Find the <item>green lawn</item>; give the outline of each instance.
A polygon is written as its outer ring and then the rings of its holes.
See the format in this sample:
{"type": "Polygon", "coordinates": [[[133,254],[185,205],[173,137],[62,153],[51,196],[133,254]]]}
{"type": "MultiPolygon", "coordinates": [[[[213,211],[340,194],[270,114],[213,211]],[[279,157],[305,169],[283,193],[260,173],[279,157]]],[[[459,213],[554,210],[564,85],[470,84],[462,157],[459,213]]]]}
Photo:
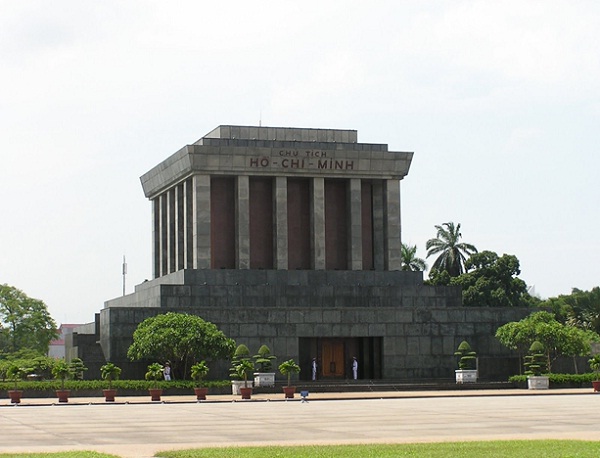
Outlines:
{"type": "Polygon", "coordinates": [[[299,447],[236,447],[201,449],[180,451],[160,452],[154,456],[168,458],[196,458],[200,457],[223,458],[231,458],[242,457],[246,458],[281,457],[308,458],[321,457],[363,458],[367,457],[376,458],[418,457],[437,458],[475,457],[496,458],[596,458],[600,456],[600,442],[582,441],[497,441],[384,445],[303,446],[299,447]]]}
{"type": "MultiPolygon", "coordinates": [[[[154,456],[164,458],[235,458],[239,457],[250,458],[278,457],[311,458],[339,457],[344,458],[394,458],[401,457],[454,458],[458,457],[511,458],[596,458],[600,456],[600,442],[587,441],[545,440],[543,441],[495,441],[413,444],[355,445],[323,446],[315,445],[291,447],[284,446],[212,448],[189,450],[159,452],[154,456]]],[[[119,458],[112,455],[93,452],[74,451],[72,452],[25,454],[0,454],[0,458],[14,457],[21,458],[119,458]]]]}

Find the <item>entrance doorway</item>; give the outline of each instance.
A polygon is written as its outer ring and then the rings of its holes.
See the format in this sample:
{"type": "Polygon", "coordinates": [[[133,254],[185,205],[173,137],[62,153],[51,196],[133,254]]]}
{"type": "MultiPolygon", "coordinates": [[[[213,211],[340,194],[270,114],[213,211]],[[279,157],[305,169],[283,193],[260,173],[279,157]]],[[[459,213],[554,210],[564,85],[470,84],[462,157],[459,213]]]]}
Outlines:
{"type": "Polygon", "coordinates": [[[382,379],[382,337],[319,337],[317,338],[299,338],[299,347],[301,371],[300,380],[311,380],[312,374],[311,362],[314,357],[317,361],[317,380],[351,379],[353,375],[352,370],[352,358],[356,357],[358,361],[358,379],[382,379]]]}
{"type": "Polygon", "coordinates": [[[325,378],[344,378],[345,374],[344,341],[343,339],[322,339],[321,346],[321,375],[325,378]]]}

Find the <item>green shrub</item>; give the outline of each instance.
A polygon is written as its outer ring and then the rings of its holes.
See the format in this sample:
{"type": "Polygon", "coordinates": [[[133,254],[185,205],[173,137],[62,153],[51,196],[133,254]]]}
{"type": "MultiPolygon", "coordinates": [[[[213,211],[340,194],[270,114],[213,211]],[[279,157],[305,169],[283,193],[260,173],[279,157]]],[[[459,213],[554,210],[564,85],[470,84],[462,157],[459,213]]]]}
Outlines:
{"type": "Polygon", "coordinates": [[[458,364],[459,369],[464,370],[471,370],[476,368],[476,352],[472,350],[471,346],[469,345],[467,341],[462,341],[459,345],[454,355],[460,357],[458,364]]]}
{"type": "MultiPolygon", "coordinates": [[[[190,391],[194,388],[195,382],[190,380],[176,380],[168,382],[163,380],[155,382],[151,382],[143,380],[114,380],[112,383],[112,388],[123,390],[128,390],[144,392],[152,385],[157,384],[159,388],[168,389],[185,389],[190,391]]],[[[65,380],[65,388],[74,391],[98,391],[109,388],[109,381],[99,380],[85,380],[81,381],[73,380],[65,380]]],[[[19,389],[41,392],[47,391],[53,395],[55,390],[60,389],[62,382],[58,380],[52,381],[23,381],[19,382],[19,389]]],[[[219,380],[215,381],[205,381],[203,386],[215,388],[222,388],[229,387],[232,383],[228,380],[219,380]]],[[[13,389],[14,383],[11,381],[0,382],[0,390],[4,390],[13,389]]]]}
{"type": "Polygon", "coordinates": [[[270,350],[267,345],[263,345],[258,349],[258,354],[253,356],[255,360],[255,364],[258,365],[258,372],[271,372],[272,368],[272,364],[276,357],[275,355],[272,355],[270,350]]]}
{"type": "Polygon", "coordinates": [[[70,361],[69,366],[70,370],[72,374],[73,379],[78,380],[83,380],[83,375],[84,371],[87,371],[88,369],[80,358],[74,358],[70,361]]]}
{"type": "Polygon", "coordinates": [[[534,341],[529,349],[529,353],[524,359],[524,365],[526,370],[525,375],[535,376],[539,376],[548,372],[548,362],[547,357],[545,353],[543,345],[538,341],[534,341]]]}
{"type": "Polygon", "coordinates": [[[209,372],[209,368],[204,360],[192,365],[190,369],[190,374],[192,379],[198,387],[202,387],[203,380],[209,372]]]}
{"type": "MultiPolygon", "coordinates": [[[[577,385],[582,386],[589,385],[596,377],[595,373],[575,374],[562,374],[550,373],[545,375],[547,375],[552,386],[561,385],[577,385]]],[[[516,375],[509,377],[508,381],[512,383],[519,383],[523,384],[527,382],[527,375],[516,375]]]]}

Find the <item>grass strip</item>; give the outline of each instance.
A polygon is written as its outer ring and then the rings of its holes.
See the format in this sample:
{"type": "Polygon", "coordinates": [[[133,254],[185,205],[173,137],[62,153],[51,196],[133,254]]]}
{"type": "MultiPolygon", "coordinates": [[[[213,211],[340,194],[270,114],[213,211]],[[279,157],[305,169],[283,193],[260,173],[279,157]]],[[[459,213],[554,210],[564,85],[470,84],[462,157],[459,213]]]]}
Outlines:
{"type": "Polygon", "coordinates": [[[298,458],[396,458],[401,457],[454,458],[467,457],[504,458],[596,458],[600,456],[600,442],[565,440],[536,440],[532,441],[498,441],[398,444],[333,445],[286,446],[238,447],[213,448],[158,452],[155,456],[162,458],[235,458],[239,457],[252,458],[276,457],[281,458],[291,457],[298,458]]]}

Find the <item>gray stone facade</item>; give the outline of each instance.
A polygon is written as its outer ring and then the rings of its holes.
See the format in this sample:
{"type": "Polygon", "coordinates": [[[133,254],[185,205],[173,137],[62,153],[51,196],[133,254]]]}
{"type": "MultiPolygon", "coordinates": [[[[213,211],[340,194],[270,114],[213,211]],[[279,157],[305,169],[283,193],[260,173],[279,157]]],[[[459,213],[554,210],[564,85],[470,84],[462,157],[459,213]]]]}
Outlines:
{"type": "Polygon", "coordinates": [[[264,343],[282,358],[293,358],[301,362],[307,375],[310,354],[302,358],[300,345],[301,339],[334,337],[357,338],[374,337],[383,339],[381,379],[430,379],[451,377],[456,365],[453,353],[463,339],[468,340],[480,356],[481,377],[489,379],[504,378],[508,370],[518,370],[510,354],[493,336],[497,327],[509,321],[519,320],[528,314],[528,309],[510,308],[483,308],[461,307],[461,291],[456,288],[425,286],[420,272],[357,272],[202,270],[184,270],[138,285],[134,294],[108,301],[100,314],[100,332],[102,348],[107,359],[127,365],[126,353],[134,330],[143,319],[170,311],[195,314],[214,323],[229,336],[248,345],[253,352],[264,343]]]}

